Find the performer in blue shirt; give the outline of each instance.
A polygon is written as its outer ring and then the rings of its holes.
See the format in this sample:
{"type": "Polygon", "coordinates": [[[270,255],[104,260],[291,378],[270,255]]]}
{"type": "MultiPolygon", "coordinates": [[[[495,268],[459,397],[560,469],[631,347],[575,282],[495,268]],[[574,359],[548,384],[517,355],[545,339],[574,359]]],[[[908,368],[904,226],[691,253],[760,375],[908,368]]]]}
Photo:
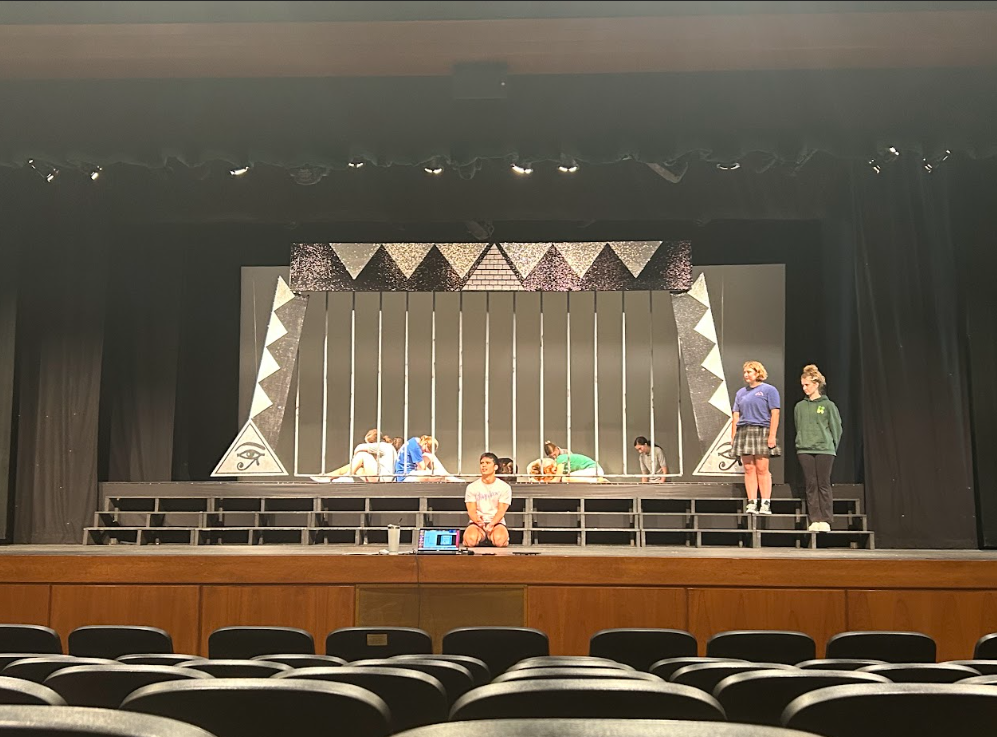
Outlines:
{"type": "Polygon", "coordinates": [[[782,454],[776,440],[780,413],[780,397],[776,388],[766,383],[767,373],[763,365],[756,361],[749,361],[743,364],[743,379],[747,385],[737,392],[733,406],[732,427],[732,453],[743,463],[745,484],[748,501],[745,511],[749,514],[771,514],[770,503],[772,488],[772,478],[769,469],[769,457],[782,454]],[[761,506],[756,502],[760,492],[761,506]]]}

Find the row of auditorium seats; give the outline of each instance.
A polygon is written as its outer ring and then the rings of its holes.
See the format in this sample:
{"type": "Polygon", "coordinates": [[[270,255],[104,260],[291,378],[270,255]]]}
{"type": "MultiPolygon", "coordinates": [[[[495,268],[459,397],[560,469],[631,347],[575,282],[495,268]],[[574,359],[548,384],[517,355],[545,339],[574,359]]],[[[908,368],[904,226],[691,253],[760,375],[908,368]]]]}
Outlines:
{"type": "MultiPolygon", "coordinates": [[[[589,655],[605,657],[647,672],[658,659],[697,656],[699,644],[693,635],[682,630],[651,628],[621,628],[598,631],[590,639],[589,655]]],[[[516,627],[468,627],[451,630],[442,639],[442,650],[444,654],[467,655],[483,659],[496,674],[525,657],[550,654],[547,634],[535,629],[516,627]]],[[[717,633],[706,642],[706,656],[772,662],[792,665],[816,658],[816,642],[805,633],[768,630],[744,630],[717,633]]],[[[860,659],[898,663],[934,663],[937,657],[935,640],[920,632],[840,632],[826,642],[825,657],[832,659],[860,659]]],[[[350,662],[363,659],[390,657],[401,654],[425,655],[434,652],[431,636],[421,629],[405,627],[351,627],[334,630],[325,637],[325,654],[350,662]]],[[[244,659],[271,654],[316,655],[313,634],[301,629],[286,627],[224,627],[211,633],[208,640],[209,659],[244,659]]],[[[159,628],[136,626],[87,626],[74,629],[68,636],[68,654],[77,656],[115,659],[123,655],[173,655],[171,635],[159,628]]],[[[50,628],[36,625],[0,624],[0,653],[61,654],[63,649],[60,635],[50,628]]],[[[982,636],[974,647],[973,660],[997,659],[997,633],[982,636]]],[[[196,657],[181,655],[144,664],[166,664],[196,657]]]]}
{"type": "MultiPolygon", "coordinates": [[[[678,720],[783,726],[829,737],[879,735],[989,734],[997,720],[997,676],[973,676],[958,683],[894,683],[889,679],[905,669],[944,669],[944,664],[883,664],[857,670],[806,669],[781,664],[684,657],[658,663],[647,673],[608,659],[589,656],[542,656],[523,659],[485,685],[475,686],[471,670],[443,656],[406,656],[327,667],[293,668],[276,658],[257,662],[270,668],[243,678],[213,677],[211,665],[226,666],[230,662],[201,660],[178,666],[138,666],[112,662],[75,665],[73,656],[51,656],[13,660],[0,675],[0,703],[44,707],[54,712],[94,706],[165,717],[198,726],[219,737],[252,737],[323,728],[361,737],[383,737],[422,727],[418,737],[450,737],[450,731],[425,731],[426,726],[452,722],[477,722],[461,733],[489,731],[481,722],[498,719],[551,719],[678,720]],[[464,676],[455,691],[435,676],[434,664],[464,676]]],[[[710,735],[770,734],[762,731],[727,731],[717,725],[710,735]]],[[[0,733],[28,734],[4,727],[6,706],[0,707],[0,733]]],[[[967,666],[954,666],[950,672],[962,676],[980,672],[967,666]]],[[[707,734],[678,728],[668,734],[707,734]]],[[[619,725],[601,734],[622,735],[619,725]]],[[[146,732],[133,730],[125,733],[146,737],[146,732]]],[[[47,715],[36,711],[34,721],[47,715]]]]}

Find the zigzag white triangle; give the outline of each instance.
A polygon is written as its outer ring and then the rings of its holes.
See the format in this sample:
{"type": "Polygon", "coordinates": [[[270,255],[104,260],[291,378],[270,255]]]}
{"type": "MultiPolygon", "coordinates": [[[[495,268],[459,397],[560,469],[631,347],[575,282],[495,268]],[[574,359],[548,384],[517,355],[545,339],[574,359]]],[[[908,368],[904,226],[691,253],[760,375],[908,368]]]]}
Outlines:
{"type": "Polygon", "coordinates": [[[636,279],[662,243],[659,241],[641,242],[626,241],[622,242],[610,242],[609,245],[636,279]]]}
{"type": "Polygon", "coordinates": [[[263,350],[258,373],[257,382],[261,381],[277,372],[281,368],[266,346],[263,350]]]}
{"type": "Polygon", "coordinates": [[[294,292],[292,291],[282,277],[278,277],[273,306],[273,311],[293,300],[295,296],[294,292]]]}
{"type": "Polygon", "coordinates": [[[462,280],[466,277],[470,269],[488,246],[488,243],[440,243],[435,246],[462,280]]]}
{"type": "Polygon", "coordinates": [[[405,276],[409,279],[435,244],[420,243],[392,243],[383,245],[386,251],[405,276]]]}
{"type": "Polygon", "coordinates": [[[726,383],[724,380],[718,387],[709,401],[709,404],[713,406],[717,409],[725,413],[728,417],[732,417],[732,409],[726,383]]]}
{"type": "Polygon", "coordinates": [[[715,325],[712,314],[712,310],[710,307],[704,314],[694,329],[696,332],[712,341],[716,345],[718,342],[715,329],[715,325]]]}
{"type": "Polygon", "coordinates": [[[500,248],[506,255],[521,277],[525,280],[536,267],[553,243],[503,243],[500,248]]]}
{"type": "Polygon", "coordinates": [[[718,345],[714,344],[711,350],[700,365],[721,380],[725,380],[721,356],[718,345]]]}
{"type": "Polygon", "coordinates": [[[705,275],[701,274],[694,283],[688,294],[708,308],[710,307],[709,297],[706,284],[705,275]]]}
{"type": "Polygon", "coordinates": [[[360,273],[380,247],[378,243],[337,243],[331,245],[333,250],[353,279],[357,278],[360,273]]]}
{"type": "Polygon", "coordinates": [[[287,475],[285,468],[269,444],[260,432],[253,421],[249,420],[243,427],[212,473],[212,477],[264,475],[268,476],[287,475]]]}
{"type": "Polygon", "coordinates": [[[558,250],[578,277],[583,277],[599,254],[606,247],[606,243],[584,242],[578,242],[558,245],[558,250]]]}
{"type": "Polygon", "coordinates": [[[272,401],[260,385],[256,384],[249,418],[253,418],[272,405],[272,401]]]}
{"type": "Polygon", "coordinates": [[[265,341],[265,346],[269,346],[287,334],[286,328],[276,314],[272,311],[265,341]]]}

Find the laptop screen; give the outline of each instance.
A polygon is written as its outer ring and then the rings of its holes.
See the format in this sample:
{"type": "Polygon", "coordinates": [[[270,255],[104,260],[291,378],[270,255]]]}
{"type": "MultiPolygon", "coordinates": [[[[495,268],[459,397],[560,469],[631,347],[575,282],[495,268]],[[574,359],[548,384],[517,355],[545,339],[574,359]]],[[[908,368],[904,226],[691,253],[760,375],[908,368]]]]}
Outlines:
{"type": "Polygon", "coordinates": [[[420,529],[418,541],[417,552],[458,552],[459,548],[461,529],[420,529]]]}

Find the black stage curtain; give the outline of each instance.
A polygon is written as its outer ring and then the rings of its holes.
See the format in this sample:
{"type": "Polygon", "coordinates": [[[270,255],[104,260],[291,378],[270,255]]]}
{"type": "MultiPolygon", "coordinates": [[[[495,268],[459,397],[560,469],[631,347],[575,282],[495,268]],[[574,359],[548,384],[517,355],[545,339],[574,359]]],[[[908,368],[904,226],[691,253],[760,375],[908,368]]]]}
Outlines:
{"type": "Polygon", "coordinates": [[[994,276],[997,272],[997,248],[994,243],[997,230],[997,210],[994,206],[994,183],[997,179],[997,162],[990,161],[969,166],[961,161],[958,169],[960,188],[953,191],[953,221],[958,237],[957,250],[959,254],[961,271],[960,279],[970,390],[974,460],[981,545],[988,548],[997,548],[997,452],[997,424],[994,420],[997,401],[997,290],[994,286],[994,276]]]}
{"type": "Polygon", "coordinates": [[[964,369],[963,334],[959,311],[960,288],[950,228],[947,171],[926,174],[920,160],[902,157],[874,176],[866,165],[854,166],[852,184],[852,222],[854,233],[861,399],[864,409],[865,475],[866,496],[879,543],[885,547],[963,548],[977,545],[967,384],[964,369]]]}
{"type": "Polygon", "coordinates": [[[97,509],[99,407],[107,274],[107,242],[102,226],[78,210],[76,216],[55,226],[51,211],[26,239],[20,291],[17,354],[19,418],[18,426],[16,488],[14,517],[16,543],[81,543],[83,531],[97,509]]]}

